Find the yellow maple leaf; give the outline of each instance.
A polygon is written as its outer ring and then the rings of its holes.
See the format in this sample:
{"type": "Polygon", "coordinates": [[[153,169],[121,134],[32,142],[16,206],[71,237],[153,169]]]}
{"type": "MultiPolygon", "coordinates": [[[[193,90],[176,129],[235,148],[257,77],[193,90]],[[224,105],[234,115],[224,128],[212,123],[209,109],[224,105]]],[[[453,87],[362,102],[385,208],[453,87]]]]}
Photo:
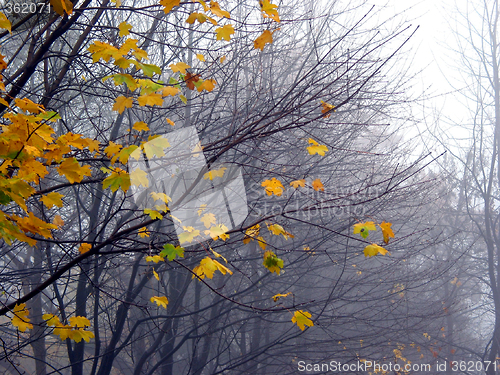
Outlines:
{"type": "Polygon", "coordinates": [[[220,61],[221,64],[224,63],[225,59],[226,61],[226,56],[225,55],[221,57],[219,61],[220,61]]]}
{"type": "Polygon", "coordinates": [[[222,27],[215,29],[216,36],[216,40],[221,40],[223,39],[227,41],[230,41],[231,37],[231,35],[235,33],[233,26],[231,24],[227,24],[222,27]]]}
{"type": "Polygon", "coordinates": [[[200,61],[205,62],[205,58],[203,54],[198,54],[200,53],[196,54],[197,59],[200,61]]]}
{"type": "Polygon", "coordinates": [[[144,170],[140,169],[136,169],[129,173],[130,181],[131,184],[138,187],[140,186],[149,187],[149,181],[147,173],[144,170]]]}
{"type": "Polygon", "coordinates": [[[193,242],[194,238],[200,235],[200,230],[195,230],[192,226],[184,227],[183,226],[184,232],[182,233],[178,236],[180,243],[181,244],[188,242],[193,242]]]}
{"type": "Polygon", "coordinates": [[[271,44],[273,43],[273,39],[272,34],[269,30],[264,30],[264,31],[260,36],[255,39],[254,44],[254,49],[260,49],[262,52],[266,44],[271,44]]]}
{"type": "Polygon", "coordinates": [[[46,322],[47,325],[52,327],[57,326],[61,324],[60,320],[56,315],[52,314],[44,314],[42,317],[46,322]]]}
{"type": "Polygon", "coordinates": [[[227,273],[232,274],[232,272],[226,267],[217,261],[212,259],[208,257],[206,257],[200,261],[200,264],[193,269],[194,275],[193,273],[193,278],[196,276],[201,279],[207,278],[212,279],[215,272],[218,270],[224,275],[227,273]]]}
{"type": "Polygon", "coordinates": [[[57,229],[56,225],[48,223],[36,217],[33,212],[29,212],[27,217],[22,218],[16,215],[12,215],[12,219],[14,219],[20,229],[24,232],[29,232],[40,235],[46,238],[52,238],[52,234],[51,234],[50,230],[57,229]]]}
{"type": "Polygon", "coordinates": [[[312,186],[315,191],[319,191],[319,190],[323,191],[325,190],[323,185],[320,179],[316,179],[312,182],[312,186]]]}
{"type": "Polygon", "coordinates": [[[230,236],[225,233],[229,230],[226,225],[222,224],[212,226],[209,230],[204,231],[205,234],[210,236],[213,240],[217,240],[220,236],[220,239],[224,241],[228,239],[230,236]]]}
{"type": "Polygon", "coordinates": [[[268,230],[274,235],[278,235],[276,236],[283,235],[286,241],[289,238],[294,238],[294,235],[284,230],[284,229],[281,225],[277,224],[268,224],[268,230]]]}
{"type": "Polygon", "coordinates": [[[174,96],[180,92],[180,90],[176,87],[170,86],[166,86],[168,87],[164,87],[161,92],[163,97],[170,96],[174,96]]]}
{"type": "Polygon", "coordinates": [[[208,91],[209,92],[213,91],[214,87],[215,87],[216,81],[213,79],[205,79],[207,80],[203,80],[203,82],[197,87],[197,91],[200,92],[204,90],[208,91]]]}
{"type": "Polygon", "coordinates": [[[171,126],[175,126],[175,123],[171,120],[168,118],[166,119],[167,123],[169,123],[171,126]]]}
{"type": "Polygon", "coordinates": [[[191,66],[183,62],[177,62],[179,63],[169,65],[169,66],[173,73],[179,72],[183,74],[186,74],[186,69],[190,68],[191,66]]]}
{"type": "Polygon", "coordinates": [[[61,228],[64,224],[64,222],[60,215],[55,215],[52,223],[55,225],[59,228],[61,228]]]}
{"type": "Polygon", "coordinates": [[[155,256],[148,256],[145,258],[147,262],[152,262],[157,263],[161,261],[164,261],[164,258],[162,256],[158,255],[153,255],[155,256]]]}
{"type": "Polygon", "coordinates": [[[129,35],[131,30],[133,26],[124,21],[125,22],[120,23],[119,28],[119,36],[121,37],[129,35]]]}
{"type": "Polygon", "coordinates": [[[160,221],[163,217],[158,211],[150,209],[144,209],[144,213],[150,216],[152,220],[156,219],[160,219],[160,221]]]}
{"type": "Polygon", "coordinates": [[[274,177],[270,180],[266,180],[261,183],[261,186],[265,187],[266,192],[269,196],[273,194],[277,196],[281,196],[285,189],[280,180],[275,179],[274,177]]]}
{"type": "Polygon", "coordinates": [[[104,152],[108,158],[110,158],[116,154],[121,150],[123,146],[119,144],[113,143],[115,142],[110,141],[108,146],[104,149],[104,152]]]}
{"type": "Polygon", "coordinates": [[[139,237],[143,238],[148,237],[149,237],[149,233],[150,234],[147,228],[145,227],[141,227],[143,228],[139,229],[139,237]]]}
{"type": "Polygon", "coordinates": [[[262,14],[264,18],[270,18],[276,21],[276,22],[280,22],[279,14],[277,10],[278,6],[273,4],[268,0],[261,0],[260,2],[262,14]]]}
{"type": "Polygon", "coordinates": [[[322,117],[326,118],[328,118],[331,116],[331,112],[335,112],[335,106],[320,100],[322,106],[322,110],[321,112],[325,115],[322,117]]]}
{"type": "Polygon", "coordinates": [[[255,225],[249,228],[245,231],[245,236],[242,243],[247,244],[254,239],[254,238],[259,236],[260,230],[260,225],[258,224],[255,225]]]}
{"type": "Polygon", "coordinates": [[[380,253],[380,254],[385,255],[390,252],[387,251],[387,250],[380,246],[376,244],[372,244],[365,247],[364,252],[365,257],[371,257],[376,255],[380,253]]]}
{"type": "Polygon", "coordinates": [[[79,248],[80,255],[81,254],[83,254],[91,250],[92,246],[91,244],[87,243],[82,243],[79,248]]]}
{"type": "Polygon", "coordinates": [[[142,95],[137,98],[138,104],[141,106],[145,106],[147,105],[152,106],[156,105],[158,106],[162,106],[163,104],[163,99],[161,94],[153,93],[148,94],[142,95]]]}
{"type": "Polygon", "coordinates": [[[168,14],[173,8],[173,7],[181,5],[180,4],[180,0],[161,0],[160,3],[164,8],[163,10],[165,14],[168,14]]]}
{"type": "Polygon", "coordinates": [[[226,169],[228,169],[224,167],[221,167],[221,168],[214,170],[212,170],[204,174],[204,178],[205,180],[208,179],[212,180],[216,177],[218,177],[222,178],[226,169]]]}
{"type": "Polygon", "coordinates": [[[71,14],[72,14],[73,4],[71,1],[67,0],[50,0],[50,4],[51,4],[55,12],[61,16],[64,16],[64,13],[71,14]]]}
{"type": "Polygon", "coordinates": [[[90,323],[89,319],[83,316],[75,316],[69,318],[70,326],[79,328],[90,327],[91,324],[90,323]]]}
{"type": "Polygon", "coordinates": [[[33,325],[30,323],[30,319],[28,318],[29,312],[26,308],[26,304],[25,303],[18,304],[16,304],[13,310],[14,316],[11,320],[12,325],[18,328],[20,332],[25,332],[27,328],[28,329],[33,329],[33,325]]]}
{"type": "Polygon", "coordinates": [[[8,19],[3,12],[0,12],[0,28],[8,30],[12,35],[11,27],[11,23],[8,19]]]}
{"type": "Polygon", "coordinates": [[[133,125],[133,129],[139,131],[149,131],[149,127],[148,126],[145,122],[141,121],[137,122],[136,121],[133,125]]]}
{"type": "Polygon", "coordinates": [[[200,220],[204,225],[208,229],[211,225],[216,223],[216,218],[214,214],[212,213],[206,213],[200,219],[200,220]]]}
{"type": "Polygon", "coordinates": [[[391,228],[392,224],[384,221],[379,226],[382,230],[383,237],[385,244],[388,244],[389,243],[389,239],[390,237],[394,238],[394,233],[391,228]]]}
{"type": "Polygon", "coordinates": [[[111,110],[118,111],[120,114],[124,112],[125,108],[132,108],[133,104],[133,102],[132,98],[121,95],[115,99],[115,102],[111,110]]]}
{"type": "Polygon", "coordinates": [[[35,103],[29,99],[27,98],[19,99],[17,98],[13,101],[15,101],[16,106],[23,110],[23,111],[27,111],[35,114],[39,114],[41,112],[45,112],[44,107],[41,105],[35,103]]]}
{"type": "Polygon", "coordinates": [[[376,227],[373,221],[367,221],[369,222],[362,223],[358,223],[354,225],[354,229],[353,234],[357,234],[359,233],[362,237],[366,239],[368,237],[369,233],[370,230],[375,231],[376,227]]]}
{"type": "Polygon", "coordinates": [[[172,200],[169,196],[164,193],[160,193],[152,192],[150,194],[152,198],[156,201],[159,200],[165,203],[172,202],[172,200]]]}
{"type": "Polygon", "coordinates": [[[90,342],[90,339],[95,337],[93,333],[89,331],[87,331],[83,329],[73,329],[69,331],[68,336],[69,338],[73,340],[77,343],[79,343],[82,339],[87,342],[90,342]]]}
{"type": "Polygon", "coordinates": [[[311,327],[314,325],[311,319],[311,315],[310,313],[306,311],[298,310],[299,311],[295,311],[294,315],[291,319],[293,323],[297,324],[299,328],[303,331],[306,325],[307,326],[311,327]]]}
{"type": "Polygon", "coordinates": [[[318,145],[320,144],[313,139],[309,137],[308,142],[313,145],[312,146],[308,146],[307,149],[309,153],[309,154],[314,155],[314,154],[318,154],[323,157],[328,150],[327,146],[323,145],[318,145]]]}
{"type": "Polygon", "coordinates": [[[267,246],[267,244],[262,236],[258,236],[260,237],[257,237],[258,243],[261,248],[265,251],[267,246]]]}
{"type": "Polygon", "coordinates": [[[152,272],[153,272],[153,276],[155,277],[157,281],[160,281],[160,278],[157,272],[153,269],[152,272]]]}
{"type": "Polygon", "coordinates": [[[221,9],[219,5],[216,1],[210,1],[210,11],[215,15],[219,17],[224,18],[222,17],[230,18],[230,13],[221,9]]]}
{"type": "Polygon", "coordinates": [[[154,296],[150,298],[150,300],[152,303],[156,303],[159,307],[161,306],[166,309],[169,302],[166,296],[154,296]]]}
{"type": "Polygon", "coordinates": [[[273,296],[272,298],[274,302],[277,302],[280,298],[285,297],[286,297],[292,294],[293,293],[289,292],[285,294],[283,294],[279,293],[273,296]]]}
{"type": "Polygon", "coordinates": [[[301,180],[296,180],[291,182],[290,185],[291,186],[296,189],[300,187],[305,187],[305,179],[299,179],[301,180]]]}
{"type": "Polygon", "coordinates": [[[60,207],[64,206],[61,198],[65,196],[61,194],[56,192],[51,192],[41,198],[40,199],[40,200],[46,207],[50,209],[54,206],[60,207]]]}

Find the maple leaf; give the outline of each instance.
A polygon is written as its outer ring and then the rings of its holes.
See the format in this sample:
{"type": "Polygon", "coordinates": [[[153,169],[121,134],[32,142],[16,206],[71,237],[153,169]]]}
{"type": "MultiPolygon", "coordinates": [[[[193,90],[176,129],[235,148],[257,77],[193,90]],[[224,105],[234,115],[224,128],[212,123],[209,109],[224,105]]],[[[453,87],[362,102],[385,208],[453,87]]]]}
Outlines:
{"type": "Polygon", "coordinates": [[[122,22],[119,26],[119,36],[121,37],[129,35],[131,30],[133,26],[129,24],[126,22],[122,22]]]}
{"type": "Polygon", "coordinates": [[[125,192],[130,188],[131,184],[131,179],[129,174],[125,171],[119,168],[114,168],[112,171],[110,176],[103,180],[103,188],[105,189],[110,188],[112,192],[116,192],[120,187],[122,191],[125,192]]]}
{"type": "Polygon", "coordinates": [[[158,106],[162,106],[163,104],[163,99],[161,94],[153,93],[148,94],[142,95],[137,98],[138,104],[141,106],[145,106],[147,105],[152,106],[156,105],[158,106]]]}
{"type": "Polygon", "coordinates": [[[12,215],[12,219],[14,219],[21,230],[25,232],[29,232],[40,235],[46,238],[52,238],[51,229],[57,229],[57,225],[47,223],[44,221],[36,217],[33,212],[29,212],[27,217],[22,218],[16,215],[12,215]]]}
{"type": "Polygon", "coordinates": [[[153,269],[153,271],[152,269],[153,275],[157,281],[160,281],[160,278],[157,272],[153,269]]]}
{"type": "Polygon", "coordinates": [[[152,303],[156,303],[159,307],[161,306],[166,309],[169,302],[166,296],[154,296],[150,298],[150,300],[152,303]]]}
{"type": "Polygon", "coordinates": [[[133,104],[133,102],[132,98],[126,97],[122,95],[115,99],[115,102],[111,110],[118,111],[120,114],[124,112],[125,108],[132,108],[133,104]]]}
{"type": "Polygon", "coordinates": [[[215,87],[216,81],[213,79],[206,79],[208,80],[203,80],[201,84],[197,87],[197,91],[200,92],[204,90],[208,91],[209,92],[213,91],[214,87],[215,87]]]}
{"type": "Polygon", "coordinates": [[[171,126],[175,126],[175,123],[171,120],[168,118],[166,119],[167,123],[169,123],[171,126]]]}
{"type": "Polygon", "coordinates": [[[212,279],[215,272],[218,270],[224,275],[227,273],[232,274],[232,272],[226,267],[217,261],[212,259],[208,257],[206,257],[200,261],[200,264],[193,269],[194,274],[193,279],[196,276],[201,279],[207,278],[212,279]]]}
{"type": "Polygon", "coordinates": [[[180,92],[180,89],[176,87],[171,86],[167,86],[162,89],[162,95],[163,97],[170,96],[174,96],[180,92]]]}
{"type": "Polygon", "coordinates": [[[90,342],[90,339],[95,337],[93,333],[89,331],[86,331],[82,329],[74,329],[70,331],[69,330],[68,337],[73,340],[77,343],[79,343],[82,339],[87,342],[90,342]]]}
{"type": "Polygon", "coordinates": [[[130,181],[130,183],[135,186],[140,186],[149,187],[149,180],[146,172],[141,169],[136,169],[129,173],[130,181]]]}
{"type": "Polygon", "coordinates": [[[224,241],[230,237],[226,232],[229,230],[226,225],[222,224],[212,226],[209,230],[205,230],[205,234],[210,236],[214,241],[218,239],[220,236],[220,239],[224,241]]]}
{"type": "Polygon", "coordinates": [[[110,158],[116,154],[121,150],[123,146],[119,144],[113,143],[115,142],[110,141],[108,146],[104,149],[104,152],[108,158],[110,158]]]}
{"type": "Polygon", "coordinates": [[[296,189],[300,187],[305,187],[305,179],[300,179],[302,180],[296,180],[291,182],[290,185],[291,186],[296,189]]]}
{"type": "Polygon", "coordinates": [[[216,177],[218,177],[222,178],[227,168],[223,167],[220,168],[215,170],[212,170],[204,174],[204,178],[205,180],[209,179],[212,180],[216,177]]]}
{"type": "MultiPolygon", "coordinates": [[[[96,41],[86,49],[92,54],[92,58],[94,63],[100,60],[101,58],[107,62],[112,58],[110,57],[121,55],[120,51],[115,47],[107,43],[96,41]]],[[[127,52],[122,53],[126,54],[127,52]]]]}
{"type": "Polygon", "coordinates": [[[61,194],[56,192],[51,192],[41,198],[40,199],[41,202],[49,209],[53,207],[53,206],[62,207],[63,203],[61,198],[65,196],[61,194]]]}
{"type": "Polygon", "coordinates": [[[163,257],[167,257],[168,261],[173,261],[176,257],[180,257],[178,258],[184,257],[184,248],[177,246],[174,247],[172,244],[166,244],[163,246],[163,250],[159,254],[163,257]]]}
{"type": "Polygon", "coordinates": [[[264,254],[264,259],[263,264],[271,273],[275,272],[279,275],[282,268],[283,268],[284,264],[283,260],[277,257],[275,253],[271,251],[266,251],[264,254]]]}
{"type": "Polygon", "coordinates": [[[198,74],[194,75],[189,72],[184,76],[184,81],[186,82],[186,86],[191,90],[194,90],[196,81],[197,82],[200,81],[200,75],[198,74]]]}
{"type": "Polygon", "coordinates": [[[273,296],[272,298],[274,302],[277,302],[280,298],[285,297],[286,297],[292,294],[293,293],[289,292],[285,294],[283,294],[279,293],[273,296]]]}
{"type": "Polygon", "coordinates": [[[146,227],[143,227],[139,229],[138,234],[141,238],[150,237],[150,233],[147,229],[146,227]]]}
{"type": "Polygon", "coordinates": [[[79,248],[80,255],[81,254],[83,254],[91,250],[92,246],[91,244],[87,243],[82,243],[79,248]]]}
{"type": "Polygon", "coordinates": [[[141,146],[143,149],[145,154],[148,159],[152,159],[156,155],[157,157],[161,157],[165,155],[164,153],[164,149],[170,147],[170,143],[169,143],[168,139],[161,136],[152,136],[154,137],[149,137],[147,142],[142,143],[141,146]]]}
{"type": "Polygon", "coordinates": [[[388,244],[389,243],[389,239],[390,237],[394,238],[394,233],[391,228],[392,224],[393,223],[388,223],[384,221],[379,226],[382,230],[383,237],[385,244],[388,244]]]}
{"type": "Polygon", "coordinates": [[[82,316],[76,316],[74,317],[70,317],[69,320],[71,326],[79,328],[90,327],[90,322],[86,317],[82,316]]]}
{"type": "Polygon", "coordinates": [[[129,146],[124,148],[110,160],[113,165],[115,163],[117,159],[123,164],[127,163],[129,158],[132,157],[136,159],[136,160],[140,157],[140,153],[138,152],[134,152],[138,149],[138,145],[131,145],[129,146]]]}
{"type": "Polygon", "coordinates": [[[164,8],[163,10],[165,14],[168,14],[173,8],[173,7],[181,5],[180,4],[180,0],[161,0],[160,3],[164,8]]]}
{"type": "Polygon", "coordinates": [[[230,13],[221,9],[219,5],[216,1],[210,1],[210,11],[215,15],[222,18],[227,17],[225,18],[230,18],[230,13]]]}
{"type": "Polygon", "coordinates": [[[329,118],[331,115],[331,111],[335,112],[335,106],[332,105],[321,100],[320,101],[322,106],[322,110],[321,112],[325,115],[322,117],[327,118],[329,118]]]}
{"type": "Polygon", "coordinates": [[[145,122],[141,121],[137,122],[136,121],[133,125],[133,129],[139,131],[149,131],[149,127],[148,126],[145,122]]]}
{"type": "Polygon", "coordinates": [[[218,40],[218,41],[223,39],[227,41],[230,41],[231,37],[231,35],[235,33],[233,26],[229,24],[222,27],[215,29],[216,36],[216,40],[218,40]]]}
{"type": "Polygon", "coordinates": [[[144,209],[144,213],[150,216],[152,220],[156,219],[160,219],[160,221],[163,217],[158,211],[150,209],[144,209]]]}
{"type": "Polygon", "coordinates": [[[226,61],[226,56],[225,55],[221,57],[219,61],[220,61],[221,64],[224,63],[225,59],[226,61]]]}
{"type": "Polygon", "coordinates": [[[310,155],[318,154],[321,156],[325,156],[325,152],[329,151],[328,150],[327,146],[323,145],[318,145],[320,144],[313,139],[309,137],[308,142],[313,145],[312,146],[308,146],[307,149],[310,155]]]}
{"type": "Polygon", "coordinates": [[[256,238],[258,239],[257,240],[260,247],[265,251],[267,246],[267,244],[264,239],[264,238],[260,236],[256,238]]]}
{"type": "Polygon", "coordinates": [[[369,221],[369,222],[362,223],[358,223],[354,225],[354,229],[353,234],[357,234],[359,233],[362,237],[366,239],[368,237],[369,233],[370,230],[375,231],[376,227],[373,221],[369,221]]]}
{"type": "Polygon", "coordinates": [[[27,328],[28,329],[33,329],[33,325],[30,323],[30,319],[28,318],[29,312],[26,308],[26,304],[25,303],[18,304],[16,304],[13,310],[14,316],[11,320],[12,325],[18,328],[20,332],[25,332],[27,328]]]}
{"type": "Polygon", "coordinates": [[[11,27],[11,23],[8,19],[3,12],[0,12],[0,28],[8,30],[10,34],[11,33],[12,35],[11,27]]]}
{"type": "Polygon", "coordinates": [[[268,230],[274,235],[280,236],[278,235],[282,234],[286,241],[289,237],[294,238],[294,235],[284,230],[284,228],[278,224],[270,224],[272,225],[268,225],[268,230]]]}
{"type": "Polygon", "coordinates": [[[136,79],[135,79],[129,74],[122,73],[118,73],[113,75],[104,77],[102,80],[104,83],[108,78],[113,78],[116,87],[117,86],[122,84],[126,84],[129,90],[134,91],[138,86],[136,79]]]}
{"type": "Polygon", "coordinates": [[[277,196],[281,196],[283,192],[285,189],[280,180],[275,179],[274,177],[270,180],[266,180],[261,183],[261,186],[265,187],[265,190],[268,196],[269,195],[275,194],[277,196]]]}
{"type": "Polygon", "coordinates": [[[146,262],[154,262],[155,264],[161,261],[164,261],[164,257],[160,255],[156,255],[152,256],[148,256],[145,258],[146,262]]]}
{"type": "Polygon", "coordinates": [[[264,31],[260,36],[255,39],[254,44],[254,49],[260,49],[262,52],[266,44],[271,44],[273,43],[273,39],[272,34],[269,30],[264,30],[264,31]]]}
{"type": "Polygon", "coordinates": [[[200,61],[205,62],[205,58],[203,54],[198,54],[200,53],[196,54],[197,59],[200,61]]]}
{"type": "Polygon", "coordinates": [[[183,74],[186,74],[186,69],[191,68],[191,66],[183,62],[177,62],[179,63],[169,65],[169,67],[174,73],[179,72],[183,74]]]}
{"type": "Polygon", "coordinates": [[[303,331],[304,331],[306,325],[307,326],[311,327],[314,325],[311,319],[311,314],[306,311],[299,310],[295,311],[294,315],[291,319],[293,323],[297,324],[299,328],[303,331]]]}
{"type": "Polygon", "coordinates": [[[276,22],[280,22],[279,15],[278,11],[275,9],[279,7],[278,6],[273,4],[271,4],[269,0],[261,0],[260,2],[262,14],[264,18],[270,18],[276,21],[276,22]]]}
{"type": "Polygon", "coordinates": [[[152,198],[156,201],[159,200],[165,203],[172,202],[172,200],[169,196],[164,193],[160,193],[152,192],[150,194],[152,198]]]}
{"type": "Polygon", "coordinates": [[[57,326],[58,326],[61,324],[60,320],[56,315],[52,314],[44,314],[42,317],[46,322],[47,325],[52,327],[57,326]]]}
{"type": "Polygon", "coordinates": [[[207,229],[208,228],[213,224],[216,224],[216,218],[214,214],[212,213],[205,213],[201,219],[200,217],[200,220],[204,225],[207,229]]]}
{"type": "Polygon", "coordinates": [[[15,101],[16,106],[23,110],[23,111],[27,111],[32,113],[37,114],[41,112],[45,112],[44,107],[41,105],[35,103],[29,99],[28,98],[20,99],[17,98],[13,101],[15,101]]]}
{"type": "Polygon", "coordinates": [[[57,328],[54,329],[53,334],[58,335],[62,341],[63,341],[70,337],[70,332],[73,330],[71,326],[67,325],[58,325],[57,328]]]}
{"type": "Polygon", "coordinates": [[[51,4],[55,12],[61,16],[64,16],[65,13],[70,14],[72,14],[73,4],[71,1],[67,0],[50,0],[50,4],[51,4]]]}
{"type": "Polygon", "coordinates": [[[59,228],[61,228],[64,224],[64,222],[60,215],[55,215],[52,223],[55,225],[59,228]]]}
{"type": "Polygon", "coordinates": [[[323,185],[320,179],[316,179],[312,182],[312,186],[315,191],[319,191],[319,190],[323,191],[325,190],[323,185]]]}
{"type": "Polygon", "coordinates": [[[385,255],[390,252],[387,251],[387,250],[380,246],[376,244],[372,244],[365,247],[364,252],[365,257],[371,257],[376,255],[380,253],[380,254],[385,255]]]}
{"type": "Polygon", "coordinates": [[[183,227],[184,231],[184,232],[179,235],[178,234],[179,242],[182,244],[187,242],[191,242],[195,239],[194,238],[200,235],[200,231],[199,230],[195,230],[193,227],[189,226],[190,227],[183,227]]]}
{"type": "Polygon", "coordinates": [[[255,238],[253,237],[255,237],[259,236],[260,230],[260,225],[258,224],[255,225],[249,228],[245,231],[245,236],[242,243],[247,244],[255,238]]]}

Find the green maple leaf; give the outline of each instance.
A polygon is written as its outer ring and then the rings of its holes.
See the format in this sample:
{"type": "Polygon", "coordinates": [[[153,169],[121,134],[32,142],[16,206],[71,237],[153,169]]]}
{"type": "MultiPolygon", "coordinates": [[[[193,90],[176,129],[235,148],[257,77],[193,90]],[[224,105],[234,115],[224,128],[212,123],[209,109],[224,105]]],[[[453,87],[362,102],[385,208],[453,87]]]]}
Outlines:
{"type": "Polygon", "coordinates": [[[162,251],[160,252],[160,256],[164,258],[166,257],[170,261],[174,260],[177,256],[180,257],[184,257],[184,248],[183,248],[179,246],[174,247],[172,244],[165,244],[162,251]]]}

